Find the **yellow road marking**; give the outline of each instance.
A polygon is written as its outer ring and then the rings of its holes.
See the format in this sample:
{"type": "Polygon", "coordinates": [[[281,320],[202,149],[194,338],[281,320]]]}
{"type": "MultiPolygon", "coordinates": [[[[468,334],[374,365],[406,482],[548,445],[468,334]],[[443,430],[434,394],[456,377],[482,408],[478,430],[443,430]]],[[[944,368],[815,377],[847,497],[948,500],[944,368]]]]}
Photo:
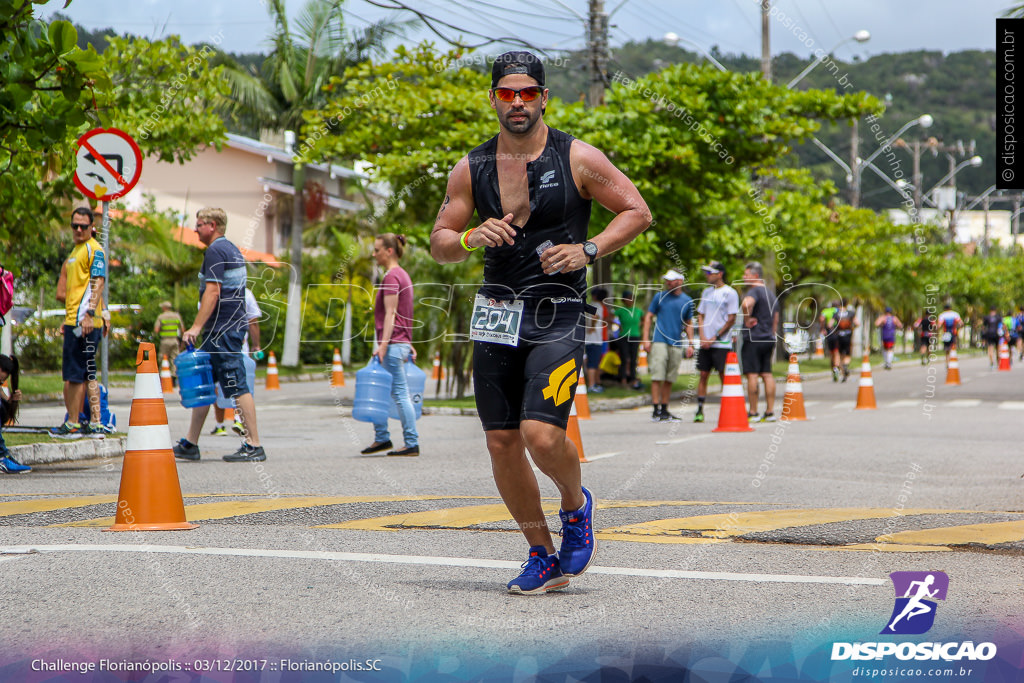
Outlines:
{"type": "Polygon", "coordinates": [[[706,544],[727,543],[728,539],[722,539],[698,537],[687,537],[675,535],[650,536],[636,535],[629,533],[605,532],[599,531],[595,533],[595,538],[599,540],[608,541],[638,542],[647,543],[684,544],[706,544]]]}
{"type": "MultiPolygon", "coordinates": [[[[696,531],[705,538],[728,538],[756,532],[845,521],[881,518],[893,515],[891,508],[836,508],[832,509],[804,509],[776,510],[706,515],[692,517],[656,520],[604,529],[604,533],[634,534],[644,536],[678,535],[685,531],[696,531]]],[[[921,509],[917,510],[903,510],[902,515],[954,513],[963,511],[921,509]]]]}
{"type": "MultiPolygon", "coordinates": [[[[951,552],[953,549],[943,546],[916,545],[908,544],[883,543],[866,543],[841,546],[820,546],[820,548],[827,550],[858,551],[899,552],[951,552]]],[[[819,546],[808,546],[814,548],[818,548],[819,546]]]]}
{"type": "MultiPolygon", "coordinates": [[[[220,519],[271,511],[354,503],[418,500],[440,500],[457,498],[453,496],[331,496],[327,497],[309,497],[267,498],[195,504],[185,507],[186,519],[191,522],[220,519]]],[[[113,517],[100,518],[54,525],[52,526],[83,527],[109,527],[114,521],[113,517]]]]}
{"type": "MultiPolygon", "coordinates": [[[[484,523],[512,520],[512,516],[504,504],[478,505],[392,515],[319,526],[318,528],[352,529],[382,531],[394,531],[412,528],[437,528],[454,529],[465,528],[484,523]]],[[[545,515],[557,514],[559,503],[548,503],[542,505],[545,515]]]]}
{"type": "Polygon", "coordinates": [[[89,496],[69,498],[54,498],[4,502],[0,503],[0,516],[5,516],[43,512],[102,504],[116,503],[118,496],[106,495],[89,496]]]}
{"type": "Polygon", "coordinates": [[[990,545],[1024,540],[1024,521],[985,523],[900,532],[883,537],[886,541],[934,546],[962,545],[973,544],[990,545]]]}

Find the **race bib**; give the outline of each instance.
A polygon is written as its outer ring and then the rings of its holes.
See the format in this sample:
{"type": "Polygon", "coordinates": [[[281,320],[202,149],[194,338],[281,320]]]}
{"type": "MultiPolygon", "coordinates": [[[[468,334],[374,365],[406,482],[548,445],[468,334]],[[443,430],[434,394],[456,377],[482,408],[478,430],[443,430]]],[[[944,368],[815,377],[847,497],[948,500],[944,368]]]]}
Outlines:
{"type": "Polygon", "coordinates": [[[478,294],[475,298],[471,323],[470,336],[471,340],[518,346],[520,327],[522,320],[524,304],[522,300],[512,301],[493,300],[478,294]]]}
{"type": "Polygon", "coordinates": [[[952,340],[952,336],[953,336],[951,332],[947,332],[943,333],[942,338],[943,342],[951,342],[952,340]]]}

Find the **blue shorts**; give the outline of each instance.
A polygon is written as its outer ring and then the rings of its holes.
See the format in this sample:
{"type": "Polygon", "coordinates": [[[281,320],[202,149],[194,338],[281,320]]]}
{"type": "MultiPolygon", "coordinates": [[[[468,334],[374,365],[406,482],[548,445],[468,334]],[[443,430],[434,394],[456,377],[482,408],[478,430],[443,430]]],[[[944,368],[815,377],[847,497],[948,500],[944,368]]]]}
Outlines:
{"type": "MultiPolygon", "coordinates": [[[[251,393],[255,386],[255,376],[256,362],[250,356],[243,354],[243,361],[246,373],[247,385],[251,393]]],[[[225,397],[219,383],[215,383],[216,398],[216,407],[223,409],[236,408],[234,399],[225,397]]]]}
{"type": "Polygon", "coordinates": [[[224,397],[228,399],[251,392],[247,383],[244,359],[241,349],[245,334],[243,331],[225,331],[218,334],[204,333],[204,340],[198,349],[209,353],[212,366],[214,379],[221,387],[224,397]]]}
{"type": "Polygon", "coordinates": [[[600,366],[600,362],[604,352],[604,343],[599,344],[585,344],[586,364],[588,369],[598,369],[600,366]]]}
{"type": "Polygon", "coordinates": [[[95,357],[101,341],[101,330],[98,326],[92,333],[79,337],[74,334],[75,326],[63,325],[62,380],[73,383],[80,383],[97,380],[97,368],[95,357]]]}

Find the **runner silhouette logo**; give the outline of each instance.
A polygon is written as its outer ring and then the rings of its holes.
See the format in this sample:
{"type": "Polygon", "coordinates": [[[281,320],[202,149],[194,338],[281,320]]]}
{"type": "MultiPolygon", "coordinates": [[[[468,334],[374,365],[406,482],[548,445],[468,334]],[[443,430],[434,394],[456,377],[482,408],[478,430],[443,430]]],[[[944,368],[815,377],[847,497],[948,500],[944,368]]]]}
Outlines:
{"type": "Polygon", "coordinates": [[[896,595],[894,608],[886,626],[880,633],[910,635],[926,633],[933,625],[937,608],[936,600],[945,600],[950,578],[942,571],[902,571],[890,573],[896,595]]]}

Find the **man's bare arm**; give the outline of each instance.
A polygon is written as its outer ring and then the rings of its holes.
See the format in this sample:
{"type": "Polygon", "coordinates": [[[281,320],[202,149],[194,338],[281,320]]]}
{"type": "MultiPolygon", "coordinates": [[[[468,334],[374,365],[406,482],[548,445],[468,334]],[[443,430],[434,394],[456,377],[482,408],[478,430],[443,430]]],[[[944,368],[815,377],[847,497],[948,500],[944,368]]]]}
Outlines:
{"type": "MultiPolygon", "coordinates": [[[[464,157],[454,167],[449,177],[445,198],[440,208],[430,238],[431,254],[438,263],[453,263],[465,261],[470,254],[459,241],[472,219],[475,208],[473,197],[468,157],[464,157]]],[[[516,230],[510,225],[514,218],[512,214],[508,214],[501,220],[491,218],[473,229],[466,239],[466,244],[472,249],[484,246],[496,246],[503,243],[512,245],[516,230]]]]}

